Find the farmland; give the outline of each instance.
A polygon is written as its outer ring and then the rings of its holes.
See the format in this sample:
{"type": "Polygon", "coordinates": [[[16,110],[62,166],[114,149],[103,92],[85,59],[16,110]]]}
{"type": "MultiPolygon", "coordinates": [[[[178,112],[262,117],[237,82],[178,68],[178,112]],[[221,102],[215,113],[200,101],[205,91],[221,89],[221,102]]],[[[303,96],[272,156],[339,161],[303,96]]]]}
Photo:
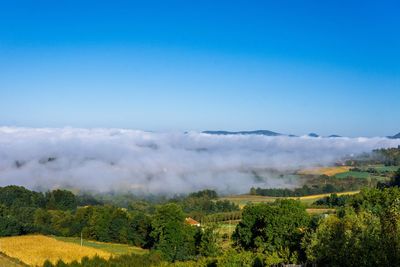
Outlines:
{"type": "Polygon", "coordinates": [[[320,175],[335,176],[336,174],[345,173],[349,171],[351,167],[347,166],[334,166],[332,167],[325,167],[313,168],[301,170],[297,173],[300,175],[320,175]]]}
{"type": "MultiPolygon", "coordinates": [[[[221,199],[230,201],[238,205],[242,208],[246,205],[250,203],[269,203],[273,202],[277,199],[285,199],[282,197],[271,197],[252,195],[231,195],[233,196],[229,196],[221,198],[221,199]]],[[[315,201],[319,199],[330,195],[330,193],[329,193],[324,194],[312,195],[300,197],[289,197],[289,199],[298,199],[304,204],[309,205],[313,203],[315,201]]],[[[352,195],[357,193],[360,191],[349,191],[345,192],[337,193],[337,195],[352,195]]]]}
{"type": "Polygon", "coordinates": [[[367,165],[354,168],[350,166],[338,166],[315,168],[301,170],[297,172],[298,175],[307,176],[319,176],[324,175],[341,179],[349,178],[366,179],[375,179],[379,181],[385,180],[390,174],[395,172],[400,166],[387,166],[380,164],[374,165],[367,165]]]}
{"type": "Polygon", "coordinates": [[[340,179],[351,177],[363,179],[373,178],[377,178],[382,179],[383,177],[372,175],[370,173],[362,171],[347,171],[349,172],[340,173],[334,176],[337,178],[341,178],[340,179]]]}
{"type": "MultiPolygon", "coordinates": [[[[143,254],[149,251],[138,247],[130,246],[126,244],[111,243],[101,242],[97,241],[83,240],[83,246],[89,247],[102,250],[110,253],[114,255],[118,255],[129,254],[133,253],[136,254],[143,254]]],[[[79,237],[66,237],[54,236],[54,238],[60,241],[76,244],[80,245],[80,241],[81,242],[79,237]]]]}
{"type": "Polygon", "coordinates": [[[47,260],[55,263],[60,259],[66,262],[71,262],[75,260],[79,261],[84,256],[92,257],[96,255],[106,259],[110,257],[111,253],[102,250],[84,246],[84,247],[72,243],[60,241],[53,238],[41,235],[28,235],[26,236],[5,237],[0,239],[0,249],[2,253],[12,258],[18,259],[24,263],[33,266],[41,266],[47,260]]]}

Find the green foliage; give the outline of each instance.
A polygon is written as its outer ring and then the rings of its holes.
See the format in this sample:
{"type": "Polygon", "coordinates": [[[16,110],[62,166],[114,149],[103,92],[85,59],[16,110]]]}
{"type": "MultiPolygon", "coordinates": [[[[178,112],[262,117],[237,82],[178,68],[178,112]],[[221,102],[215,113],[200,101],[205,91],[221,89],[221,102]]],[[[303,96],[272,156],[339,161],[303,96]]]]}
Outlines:
{"type": "Polygon", "coordinates": [[[235,220],[240,220],[242,216],[242,211],[235,211],[233,212],[228,212],[216,213],[205,216],[201,218],[202,222],[207,223],[214,223],[230,221],[235,220]]]}
{"type": "Polygon", "coordinates": [[[360,193],[355,195],[348,200],[347,205],[353,208],[357,211],[364,210],[368,210],[376,215],[380,215],[384,209],[390,206],[394,202],[400,199],[400,189],[396,187],[391,188],[375,189],[363,189],[360,193]]]}
{"type": "Polygon", "coordinates": [[[190,193],[188,197],[191,198],[202,198],[217,199],[218,197],[217,193],[213,190],[206,189],[201,191],[190,193]]]}
{"type": "Polygon", "coordinates": [[[154,245],[154,241],[151,235],[152,229],[153,231],[152,224],[152,220],[149,216],[142,212],[138,212],[133,215],[129,222],[128,231],[128,239],[130,244],[144,248],[150,248],[154,245]]]}
{"type": "Polygon", "coordinates": [[[291,189],[275,188],[250,188],[250,194],[255,195],[267,196],[274,197],[299,197],[303,196],[321,194],[328,193],[341,192],[349,189],[348,188],[337,186],[329,183],[327,184],[316,185],[312,187],[305,185],[300,188],[291,189]]]}
{"type": "Polygon", "coordinates": [[[330,208],[335,207],[341,207],[345,205],[347,200],[351,198],[353,196],[347,195],[343,195],[339,196],[336,194],[332,194],[328,196],[320,199],[314,202],[314,205],[330,207],[330,208]]]}
{"type": "Polygon", "coordinates": [[[158,207],[152,223],[153,230],[151,234],[155,241],[155,249],[159,250],[164,259],[173,262],[179,260],[188,260],[194,257],[196,253],[195,246],[195,231],[194,227],[190,226],[185,223],[185,217],[183,212],[179,205],[173,203],[169,203],[162,206],[158,207]]]}
{"type": "Polygon", "coordinates": [[[76,196],[77,205],[80,206],[92,206],[103,205],[104,203],[93,196],[86,193],[84,193],[84,194],[76,196]]]}
{"type": "Polygon", "coordinates": [[[197,231],[197,246],[199,255],[207,257],[214,257],[218,255],[219,254],[221,249],[218,243],[218,234],[216,230],[216,226],[212,225],[204,228],[197,231]]]}
{"type": "Polygon", "coordinates": [[[15,218],[7,214],[7,210],[5,206],[4,205],[0,205],[0,236],[11,236],[16,235],[23,234],[23,228],[20,222],[15,218]]]}
{"type": "Polygon", "coordinates": [[[225,252],[223,256],[219,257],[216,263],[216,266],[233,266],[250,267],[254,266],[255,260],[254,254],[248,251],[243,251],[239,252],[234,250],[229,250],[225,252]]]}
{"type": "MultiPolygon", "coordinates": [[[[322,220],[316,231],[303,241],[306,248],[308,260],[324,266],[391,266],[387,259],[387,250],[385,250],[382,241],[382,234],[384,234],[380,219],[371,213],[365,211],[357,213],[346,213],[345,217],[339,218],[333,214],[326,219],[322,220]]],[[[394,262],[399,262],[396,258],[394,262]]],[[[387,248],[391,248],[390,244],[387,248]]]]}
{"type": "Polygon", "coordinates": [[[400,185],[400,167],[395,173],[390,183],[390,186],[395,186],[399,187],[400,185]]]}
{"type": "Polygon", "coordinates": [[[244,208],[242,219],[238,225],[233,235],[233,239],[236,246],[240,247],[246,250],[270,253],[276,252],[284,254],[285,249],[289,251],[286,260],[290,260],[291,255],[298,253],[300,240],[302,239],[304,229],[308,226],[310,219],[304,207],[299,201],[291,200],[277,200],[273,205],[265,204],[260,204],[248,206],[244,208]]]}
{"type": "Polygon", "coordinates": [[[4,187],[0,187],[0,203],[8,207],[32,207],[39,208],[45,206],[45,199],[43,194],[37,192],[31,191],[23,187],[12,185],[4,187]]]}
{"type": "Polygon", "coordinates": [[[358,166],[362,166],[376,164],[382,164],[386,166],[400,166],[400,146],[396,147],[398,148],[377,149],[372,151],[372,153],[366,153],[359,156],[355,159],[353,159],[348,163],[351,163],[351,165],[358,166]]]}
{"type": "Polygon", "coordinates": [[[323,266],[396,266],[400,264],[400,188],[387,188],[382,190],[374,189],[363,190],[360,194],[356,195],[348,200],[346,204],[346,208],[339,211],[338,215],[332,215],[325,219],[321,220],[315,232],[308,232],[306,236],[303,240],[303,246],[307,253],[308,260],[323,266]]]}
{"type": "Polygon", "coordinates": [[[205,216],[209,214],[238,211],[241,209],[237,205],[229,201],[225,200],[215,200],[218,196],[216,192],[212,190],[204,190],[189,194],[187,197],[179,198],[172,199],[171,202],[179,204],[182,208],[184,212],[188,214],[195,219],[200,220],[205,216]]]}
{"type": "Polygon", "coordinates": [[[128,233],[129,221],[128,214],[124,211],[122,209],[111,206],[95,206],[91,207],[81,208],[85,210],[79,213],[81,219],[80,226],[83,226],[81,230],[86,238],[100,241],[105,242],[113,242],[128,243],[128,233]]]}
{"type": "Polygon", "coordinates": [[[46,205],[47,209],[69,210],[73,210],[76,209],[77,205],[77,200],[74,194],[70,191],[57,189],[49,192],[46,192],[45,196],[46,200],[46,205]]]}
{"type": "Polygon", "coordinates": [[[53,264],[47,260],[42,267],[114,267],[118,266],[121,267],[144,266],[142,267],[149,266],[159,266],[162,261],[160,256],[156,253],[150,253],[152,254],[139,255],[135,254],[127,255],[123,255],[116,257],[112,257],[108,260],[96,256],[92,258],[84,257],[79,264],[75,261],[67,264],[62,261],[57,262],[59,263],[53,264]]]}

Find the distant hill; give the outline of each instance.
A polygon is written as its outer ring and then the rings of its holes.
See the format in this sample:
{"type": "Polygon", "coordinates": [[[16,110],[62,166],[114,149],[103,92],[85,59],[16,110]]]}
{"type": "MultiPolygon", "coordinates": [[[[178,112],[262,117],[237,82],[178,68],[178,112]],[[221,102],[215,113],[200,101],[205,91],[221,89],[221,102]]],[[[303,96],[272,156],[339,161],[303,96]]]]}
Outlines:
{"type": "Polygon", "coordinates": [[[309,133],[308,136],[311,137],[319,137],[319,135],[315,133],[309,133]]]}
{"type": "Polygon", "coordinates": [[[227,131],[204,131],[201,133],[216,135],[255,135],[274,136],[279,136],[284,134],[282,134],[267,130],[256,130],[254,131],[239,131],[235,132],[227,131]]]}
{"type": "MultiPolygon", "coordinates": [[[[283,136],[294,137],[298,137],[297,135],[289,134],[283,134],[267,130],[263,130],[245,131],[228,131],[221,130],[217,131],[203,131],[202,133],[214,135],[254,135],[275,136],[283,136]]],[[[314,133],[310,133],[306,136],[318,138],[319,137],[324,137],[314,133]]],[[[342,137],[342,136],[334,134],[327,136],[327,138],[338,138],[342,137]]],[[[400,138],[400,134],[399,133],[398,137],[392,137],[395,138],[400,138]]]]}
{"type": "Polygon", "coordinates": [[[389,136],[389,138],[394,139],[400,139],[400,133],[397,134],[393,136],[389,136]]]}

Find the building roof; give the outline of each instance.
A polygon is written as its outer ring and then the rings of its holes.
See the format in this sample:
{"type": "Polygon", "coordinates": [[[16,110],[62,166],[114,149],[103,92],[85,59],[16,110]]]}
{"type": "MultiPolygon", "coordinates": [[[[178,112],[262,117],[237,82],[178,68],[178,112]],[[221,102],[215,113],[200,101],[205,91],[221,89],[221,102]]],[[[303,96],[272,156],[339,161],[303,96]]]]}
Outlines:
{"type": "Polygon", "coordinates": [[[185,220],[187,224],[188,223],[190,225],[196,226],[200,226],[200,223],[192,218],[191,217],[187,217],[185,220]]]}

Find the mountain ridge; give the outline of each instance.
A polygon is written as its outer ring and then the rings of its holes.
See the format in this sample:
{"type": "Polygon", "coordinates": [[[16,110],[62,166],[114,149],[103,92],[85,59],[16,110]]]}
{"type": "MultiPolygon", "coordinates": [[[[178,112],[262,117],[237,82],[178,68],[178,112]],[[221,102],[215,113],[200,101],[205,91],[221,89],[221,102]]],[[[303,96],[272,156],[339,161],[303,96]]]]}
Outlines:
{"type": "Polygon", "coordinates": [[[219,135],[256,135],[275,136],[280,136],[285,134],[283,134],[267,130],[262,130],[244,131],[228,131],[218,130],[216,131],[203,131],[202,133],[208,134],[219,135]]]}
{"type": "MultiPolygon", "coordinates": [[[[283,134],[281,133],[268,130],[260,130],[240,131],[235,131],[215,130],[206,130],[208,131],[203,131],[200,133],[215,135],[254,135],[275,136],[280,136],[297,137],[297,135],[289,134],[283,134]]],[[[317,137],[330,138],[341,138],[345,136],[334,134],[333,134],[326,136],[321,136],[317,134],[312,132],[307,135],[308,137],[319,138],[317,137]]],[[[387,138],[394,139],[400,139],[400,133],[397,134],[392,136],[387,136],[387,138]]]]}

